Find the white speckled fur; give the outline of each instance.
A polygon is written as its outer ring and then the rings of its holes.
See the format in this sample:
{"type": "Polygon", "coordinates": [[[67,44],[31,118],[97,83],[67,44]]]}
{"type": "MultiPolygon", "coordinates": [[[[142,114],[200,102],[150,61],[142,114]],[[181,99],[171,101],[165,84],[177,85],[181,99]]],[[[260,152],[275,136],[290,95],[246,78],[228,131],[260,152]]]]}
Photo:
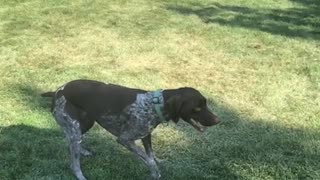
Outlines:
{"type": "MultiPolygon", "coordinates": [[[[152,101],[152,93],[146,93],[144,94],[138,94],[135,102],[124,109],[120,115],[111,115],[107,113],[101,116],[97,121],[101,126],[105,128],[109,131],[116,136],[124,139],[133,140],[141,139],[151,133],[156,126],[161,122],[154,108],[154,105],[152,101]]],[[[163,98],[161,101],[163,102],[163,98]]]]}

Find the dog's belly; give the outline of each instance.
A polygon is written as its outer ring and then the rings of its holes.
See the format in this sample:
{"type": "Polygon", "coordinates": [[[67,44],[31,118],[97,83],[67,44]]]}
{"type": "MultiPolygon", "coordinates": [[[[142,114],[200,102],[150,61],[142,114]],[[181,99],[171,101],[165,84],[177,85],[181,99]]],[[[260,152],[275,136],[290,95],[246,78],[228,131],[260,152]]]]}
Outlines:
{"type": "Polygon", "coordinates": [[[124,115],[103,115],[97,120],[98,124],[111,133],[116,136],[120,136],[121,132],[121,131],[124,127],[126,123],[127,119],[124,115]]]}

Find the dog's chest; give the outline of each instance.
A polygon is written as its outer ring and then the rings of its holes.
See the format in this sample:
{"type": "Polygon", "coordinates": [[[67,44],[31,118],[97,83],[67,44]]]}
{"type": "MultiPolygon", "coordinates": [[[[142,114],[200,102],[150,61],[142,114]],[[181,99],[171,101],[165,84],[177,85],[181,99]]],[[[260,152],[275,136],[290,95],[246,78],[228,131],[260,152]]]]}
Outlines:
{"type": "Polygon", "coordinates": [[[152,102],[152,98],[151,94],[147,93],[145,94],[138,94],[135,102],[127,106],[121,113],[116,115],[112,115],[107,112],[105,113],[99,118],[98,123],[113,134],[117,136],[120,136],[124,138],[139,139],[144,137],[150,133],[160,122],[157,115],[152,102]]]}

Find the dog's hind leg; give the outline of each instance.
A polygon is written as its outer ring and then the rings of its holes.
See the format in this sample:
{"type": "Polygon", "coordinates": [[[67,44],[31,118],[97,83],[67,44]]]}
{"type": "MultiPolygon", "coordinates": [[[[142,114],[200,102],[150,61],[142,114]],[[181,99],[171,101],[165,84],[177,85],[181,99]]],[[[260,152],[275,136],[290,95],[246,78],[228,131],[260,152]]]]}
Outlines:
{"type": "MultiPolygon", "coordinates": [[[[83,121],[80,121],[80,125],[81,133],[83,136],[85,132],[86,133],[93,125],[94,121],[92,121],[92,122],[89,126],[88,123],[84,123],[85,121],[84,122],[84,117],[78,117],[80,118],[78,119],[83,121]]],[[[85,157],[92,156],[94,155],[94,152],[91,152],[91,150],[87,150],[89,149],[83,147],[83,144],[81,144],[80,153],[83,156],[87,156],[85,157]]]]}
{"type": "Polygon", "coordinates": [[[76,177],[79,180],[86,180],[81,170],[80,164],[81,144],[81,132],[79,123],[75,120],[68,116],[65,116],[63,117],[66,125],[62,126],[63,129],[68,143],[70,156],[71,163],[70,167],[73,173],[76,177]]]}
{"type": "Polygon", "coordinates": [[[85,180],[86,178],[84,177],[80,167],[80,163],[81,145],[81,132],[79,123],[75,120],[71,121],[73,120],[69,117],[67,117],[72,124],[70,128],[66,129],[65,132],[69,145],[69,149],[71,161],[71,165],[70,167],[74,174],[77,178],[79,180],[85,180]]]}
{"type": "Polygon", "coordinates": [[[86,180],[81,170],[80,164],[81,142],[81,130],[79,122],[75,119],[71,118],[69,114],[65,111],[66,104],[66,100],[62,95],[60,98],[56,100],[56,104],[55,108],[53,112],[55,118],[58,124],[60,125],[64,132],[69,145],[69,149],[71,161],[71,165],[70,167],[73,173],[76,177],[79,180],[86,180]]]}
{"type": "Polygon", "coordinates": [[[81,146],[80,153],[82,156],[91,156],[94,154],[92,152],[86,149],[81,146]]]}

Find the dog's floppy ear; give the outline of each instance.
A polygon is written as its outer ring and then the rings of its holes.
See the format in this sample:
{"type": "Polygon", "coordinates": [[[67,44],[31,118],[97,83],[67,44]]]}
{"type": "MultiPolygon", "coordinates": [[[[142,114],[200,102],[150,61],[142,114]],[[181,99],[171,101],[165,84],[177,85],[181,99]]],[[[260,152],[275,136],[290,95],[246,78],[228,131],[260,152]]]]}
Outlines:
{"type": "Polygon", "coordinates": [[[181,112],[183,104],[183,98],[180,96],[174,96],[172,97],[167,101],[165,105],[167,110],[168,111],[170,116],[175,123],[177,123],[178,122],[181,115],[181,112]]]}

